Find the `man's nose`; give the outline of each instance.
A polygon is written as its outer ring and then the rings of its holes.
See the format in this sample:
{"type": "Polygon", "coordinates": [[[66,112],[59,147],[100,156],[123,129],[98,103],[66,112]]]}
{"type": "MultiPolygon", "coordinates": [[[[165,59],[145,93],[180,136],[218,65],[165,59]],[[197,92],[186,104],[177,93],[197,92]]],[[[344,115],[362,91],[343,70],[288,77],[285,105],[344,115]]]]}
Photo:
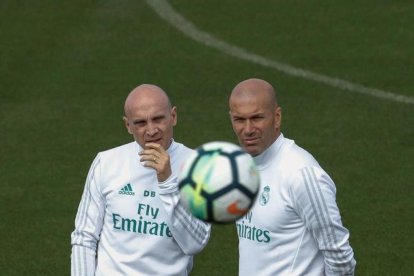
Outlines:
{"type": "Polygon", "coordinates": [[[248,120],[246,120],[244,130],[246,135],[249,135],[253,133],[254,131],[254,127],[252,123],[248,120]]]}
{"type": "Polygon", "coordinates": [[[147,126],[147,130],[146,132],[148,133],[145,133],[149,136],[153,136],[158,132],[158,128],[157,127],[154,123],[150,122],[149,122],[147,126]]]}

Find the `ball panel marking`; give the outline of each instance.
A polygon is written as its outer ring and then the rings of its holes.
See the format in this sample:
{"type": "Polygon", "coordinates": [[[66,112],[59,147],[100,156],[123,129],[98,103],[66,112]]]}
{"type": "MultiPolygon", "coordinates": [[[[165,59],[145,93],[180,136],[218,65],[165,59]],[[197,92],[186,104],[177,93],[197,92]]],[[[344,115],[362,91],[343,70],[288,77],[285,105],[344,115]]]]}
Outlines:
{"type": "Polygon", "coordinates": [[[234,144],[226,142],[211,142],[202,145],[196,150],[195,154],[186,161],[181,170],[179,177],[179,185],[182,203],[197,217],[208,222],[222,223],[226,223],[234,221],[246,213],[252,206],[258,192],[260,180],[253,158],[238,146],[234,144]]]}

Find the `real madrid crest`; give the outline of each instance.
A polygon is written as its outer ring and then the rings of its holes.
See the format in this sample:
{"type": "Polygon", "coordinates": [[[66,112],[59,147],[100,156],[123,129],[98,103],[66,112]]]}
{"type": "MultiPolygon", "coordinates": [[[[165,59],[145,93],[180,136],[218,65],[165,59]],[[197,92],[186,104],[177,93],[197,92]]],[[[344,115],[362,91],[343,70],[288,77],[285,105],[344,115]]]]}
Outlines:
{"type": "Polygon", "coordinates": [[[269,194],[270,188],[269,186],[265,186],[261,194],[260,195],[259,202],[261,206],[262,206],[266,205],[269,201],[269,196],[270,196],[269,194]]]}

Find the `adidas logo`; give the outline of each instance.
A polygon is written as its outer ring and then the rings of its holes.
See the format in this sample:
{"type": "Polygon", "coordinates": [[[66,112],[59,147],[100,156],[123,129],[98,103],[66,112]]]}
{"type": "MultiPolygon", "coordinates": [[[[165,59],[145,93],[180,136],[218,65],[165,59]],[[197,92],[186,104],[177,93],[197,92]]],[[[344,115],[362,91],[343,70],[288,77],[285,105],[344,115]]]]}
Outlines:
{"type": "Polygon", "coordinates": [[[130,183],[128,183],[128,184],[123,187],[123,188],[119,190],[119,194],[128,195],[135,195],[135,193],[133,191],[130,183]]]}

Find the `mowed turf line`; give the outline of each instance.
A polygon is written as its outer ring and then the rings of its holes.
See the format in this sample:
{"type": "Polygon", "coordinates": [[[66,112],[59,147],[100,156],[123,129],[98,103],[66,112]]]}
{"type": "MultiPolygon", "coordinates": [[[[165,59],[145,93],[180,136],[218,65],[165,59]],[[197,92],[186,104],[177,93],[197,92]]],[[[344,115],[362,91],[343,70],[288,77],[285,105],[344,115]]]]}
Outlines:
{"type": "MultiPolygon", "coordinates": [[[[98,151],[130,141],[121,121],[123,99],[137,83],[154,82],[170,92],[173,102],[178,105],[179,123],[176,129],[176,139],[194,147],[211,140],[235,140],[229,125],[226,104],[228,93],[237,82],[247,77],[256,76],[267,79],[280,88],[284,119],[284,133],[312,152],[337,182],[339,204],[344,222],[351,229],[351,242],[355,250],[359,275],[407,275],[413,270],[411,237],[413,205],[412,200],[414,122],[413,107],[354,94],[346,94],[336,89],[289,77],[272,70],[234,59],[190,40],[169,26],[141,1],[75,1],[64,3],[41,0],[31,4],[9,1],[0,2],[0,81],[1,175],[0,214],[4,222],[0,227],[1,241],[0,270],[3,275],[68,275],[70,258],[70,234],[89,165],[98,151]]],[[[330,5],[327,12],[320,12],[328,1],[316,1],[305,6],[303,2],[237,1],[222,2],[210,1],[195,3],[188,1],[172,1],[177,10],[202,28],[221,38],[262,55],[277,59],[374,87],[412,95],[414,86],[409,73],[413,65],[405,60],[413,60],[413,38],[406,26],[412,26],[412,5],[405,1],[395,2],[382,10],[372,3],[357,9],[341,0],[337,7],[330,5]],[[250,24],[247,15],[254,14],[255,24],[250,24]],[[320,37],[328,31],[330,40],[320,37]],[[398,24],[393,24],[393,18],[399,18],[398,24]],[[340,21],[334,12],[342,14],[340,21]]],[[[235,226],[214,226],[211,242],[195,260],[194,275],[236,275],[238,258],[235,226]]]]}

